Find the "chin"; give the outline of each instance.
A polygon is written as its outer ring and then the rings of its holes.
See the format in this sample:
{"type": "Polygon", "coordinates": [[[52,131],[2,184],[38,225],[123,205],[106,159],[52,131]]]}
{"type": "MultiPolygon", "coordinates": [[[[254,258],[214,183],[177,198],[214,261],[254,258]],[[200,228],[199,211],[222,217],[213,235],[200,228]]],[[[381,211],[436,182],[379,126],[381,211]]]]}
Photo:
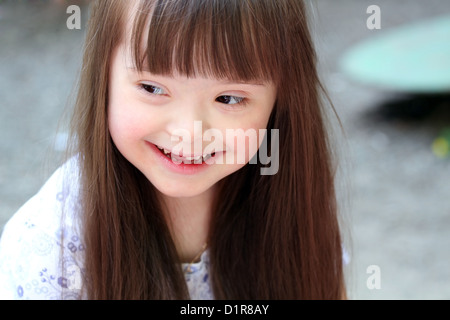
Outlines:
{"type": "Polygon", "coordinates": [[[178,198],[193,197],[198,196],[209,190],[215,184],[208,184],[203,181],[195,182],[196,183],[188,182],[180,182],[174,181],[170,183],[165,182],[153,182],[150,180],[157,190],[162,194],[168,197],[178,198]]]}

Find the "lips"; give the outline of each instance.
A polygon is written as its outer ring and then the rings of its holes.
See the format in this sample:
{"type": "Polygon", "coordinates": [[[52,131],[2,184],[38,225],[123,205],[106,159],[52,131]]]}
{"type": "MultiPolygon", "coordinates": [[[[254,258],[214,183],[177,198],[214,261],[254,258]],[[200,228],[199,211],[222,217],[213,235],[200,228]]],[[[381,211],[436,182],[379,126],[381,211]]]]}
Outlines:
{"type": "Polygon", "coordinates": [[[175,162],[179,163],[190,164],[200,164],[204,163],[209,159],[215,155],[215,152],[211,153],[212,154],[207,154],[195,156],[183,156],[177,155],[171,152],[171,151],[157,145],[155,145],[160,152],[169,159],[170,159],[175,162]]]}

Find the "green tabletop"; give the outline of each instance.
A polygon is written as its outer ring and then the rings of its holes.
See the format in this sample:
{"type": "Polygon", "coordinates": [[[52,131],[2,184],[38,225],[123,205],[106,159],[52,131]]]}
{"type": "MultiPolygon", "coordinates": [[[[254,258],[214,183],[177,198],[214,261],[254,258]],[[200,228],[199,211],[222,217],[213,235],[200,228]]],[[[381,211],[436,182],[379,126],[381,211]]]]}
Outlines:
{"type": "Polygon", "coordinates": [[[417,93],[450,93],[450,15],[405,25],[391,30],[373,30],[373,36],[349,49],[342,57],[340,64],[341,70],[352,79],[361,83],[396,90],[417,93]]]}

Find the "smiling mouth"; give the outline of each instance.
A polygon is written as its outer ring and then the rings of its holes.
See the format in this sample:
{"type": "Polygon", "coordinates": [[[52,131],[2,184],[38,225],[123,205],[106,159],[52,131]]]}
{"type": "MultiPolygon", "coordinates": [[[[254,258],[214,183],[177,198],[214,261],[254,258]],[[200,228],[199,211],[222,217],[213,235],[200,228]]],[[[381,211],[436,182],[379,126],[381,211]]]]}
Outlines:
{"type": "Polygon", "coordinates": [[[215,156],[215,152],[214,152],[210,154],[201,155],[194,157],[185,157],[173,154],[169,150],[159,147],[161,146],[155,145],[160,152],[169,159],[170,159],[175,162],[179,163],[190,164],[200,164],[204,163],[211,158],[215,156]]]}

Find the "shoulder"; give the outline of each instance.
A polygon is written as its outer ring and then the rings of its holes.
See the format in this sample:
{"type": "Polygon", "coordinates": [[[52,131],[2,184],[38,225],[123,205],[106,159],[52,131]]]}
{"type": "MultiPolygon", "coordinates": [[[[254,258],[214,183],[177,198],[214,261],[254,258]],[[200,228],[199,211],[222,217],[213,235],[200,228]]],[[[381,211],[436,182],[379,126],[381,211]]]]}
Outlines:
{"type": "Polygon", "coordinates": [[[68,279],[62,275],[63,266],[66,270],[73,270],[77,267],[80,255],[84,248],[80,241],[78,222],[78,185],[76,159],[71,159],[53,174],[35,196],[25,203],[12,217],[5,226],[0,241],[0,299],[58,299],[64,297],[74,297],[74,290],[69,290],[68,279]]]}

